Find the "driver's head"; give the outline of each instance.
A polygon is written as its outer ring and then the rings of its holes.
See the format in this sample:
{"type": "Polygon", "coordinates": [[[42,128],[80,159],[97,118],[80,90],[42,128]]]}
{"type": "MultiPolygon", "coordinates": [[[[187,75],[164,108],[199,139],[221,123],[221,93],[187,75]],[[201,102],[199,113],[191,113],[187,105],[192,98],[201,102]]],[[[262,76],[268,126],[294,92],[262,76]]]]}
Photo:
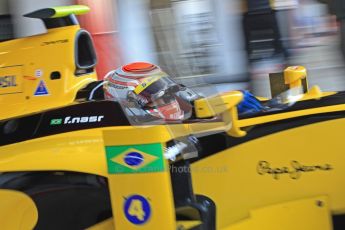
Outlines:
{"type": "Polygon", "coordinates": [[[184,118],[184,113],[181,109],[174,93],[179,92],[180,86],[170,79],[168,75],[157,66],[149,63],[138,62],[136,63],[132,63],[119,68],[107,77],[105,79],[106,82],[105,87],[105,97],[108,99],[128,100],[135,101],[143,109],[148,113],[154,116],[168,120],[180,120],[184,118]]]}

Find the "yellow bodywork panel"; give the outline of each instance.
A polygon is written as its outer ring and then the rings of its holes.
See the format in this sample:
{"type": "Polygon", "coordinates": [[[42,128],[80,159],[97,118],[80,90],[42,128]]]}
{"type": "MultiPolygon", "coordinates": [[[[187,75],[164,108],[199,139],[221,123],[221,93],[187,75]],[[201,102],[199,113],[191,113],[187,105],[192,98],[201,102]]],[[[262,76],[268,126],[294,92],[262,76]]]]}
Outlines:
{"type": "MultiPolygon", "coordinates": [[[[108,180],[110,192],[112,195],[112,208],[114,215],[114,223],[115,229],[141,229],[144,227],[147,229],[161,229],[164,222],[164,229],[169,230],[176,230],[176,223],[170,174],[168,162],[163,157],[165,142],[171,138],[171,135],[164,126],[154,126],[145,128],[128,129],[121,133],[110,130],[103,131],[103,134],[108,164],[108,180]],[[142,162],[137,165],[130,166],[126,163],[126,159],[131,153],[140,154],[135,157],[142,157],[142,162]]],[[[180,126],[181,129],[183,130],[184,126],[180,126]]]]}
{"type": "Polygon", "coordinates": [[[40,138],[8,145],[0,147],[0,166],[1,172],[26,171],[35,171],[58,170],[75,171],[105,176],[107,175],[107,170],[104,146],[130,145],[135,144],[137,145],[151,143],[164,143],[176,137],[206,132],[210,130],[213,131],[222,131],[223,122],[213,122],[215,123],[174,125],[169,128],[161,125],[153,126],[138,126],[140,127],[127,126],[99,128],[70,132],[40,138]]]}
{"type": "Polygon", "coordinates": [[[144,227],[147,229],[161,229],[164,225],[164,229],[169,230],[176,230],[176,224],[172,190],[169,171],[166,170],[161,172],[130,174],[113,174],[108,177],[109,185],[112,196],[111,203],[112,201],[112,208],[114,215],[114,223],[115,229],[143,229],[144,227]],[[133,216],[142,220],[149,219],[143,223],[145,224],[135,224],[129,221],[128,217],[125,215],[126,211],[126,205],[128,200],[136,196],[141,197],[147,201],[151,211],[146,211],[144,206],[139,199],[137,200],[133,199],[129,205],[127,211],[133,216]]]}
{"type": "Polygon", "coordinates": [[[239,104],[243,98],[243,94],[241,92],[237,91],[233,91],[231,92],[222,94],[217,96],[206,98],[199,99],[194,102],[195,110],[197,118],[201,118],[212,117],[227,111],[237,106],[238,102],[239,104]]]}
{"type": "Polygon", "coordinates": [[[38,217],[38,212],[35,204],[30,197],[25,194],[21,192],[15,191],[10,190],[0,189],[0,225],[2,230],[20,230],[33,229],[37,223],[38,217]]]}
{"type": "Polygon", "coordinates": [[[322,98],[325,97],[333,95],[337,93],[338,92],[322,92],[320,88],[318,86],[314,86],[310,88],[307,93],[305,93],[301,99],[299,101],[313,100],[317,100],[322,98]]]}
{"type": "Polygon", "coordinates": [[[75,99],[77,91],[98,78],[94,72],[78,76],[75,75],[76,67],[75,59],[76,35],[80,29],[79,25],[75,25],[60,28],[50,29],[47,34],[12,40],[0,43],[0,120],[40,111],[47,109],[63,106],[72,103],[75,99]],[[51,77],[54,76],[59,78],[51,77]]]}
{"type": "Polygon", "coordinates": [[[44,171],[57,170],[81,172],[105,176],[107,175],[106,160],[104,150],[104,143],[102,137],[102,133],[100,129],[93,129],[89,130],[73,132],[41,138],[10,145],[4,146],[0,148],[0,168],[2,172],[25,171],[44,171]]]}
{"type": "Polygon", "coordinates": [[[324,194],[329,197],[329,209],[334,214],[345,213],[345,201],[344,197],[345,187],[341,185],[345,178],[345,163],[343,151],[343,139],[342,130],[345,130],[345,118],[311,124],[286,130],[251,140],[235,146],[196,162],[191,165],[194,193],[202,194],[212,199],[217,205],[217,229],[223,229],[249,217],[251,210],[267,206],[324,194]]]}
{"type": "Polygon", "coordinates": [[[316,197],[312,198],[282,203],[253,210],[250,213],[250,217],[246,220],[240,222],[230,227],[222,228],[222,230],[276,230],[276,229],[283,230],[332,230],[332,225],[330,215],[329,205],[327,197],[316,197]]]}

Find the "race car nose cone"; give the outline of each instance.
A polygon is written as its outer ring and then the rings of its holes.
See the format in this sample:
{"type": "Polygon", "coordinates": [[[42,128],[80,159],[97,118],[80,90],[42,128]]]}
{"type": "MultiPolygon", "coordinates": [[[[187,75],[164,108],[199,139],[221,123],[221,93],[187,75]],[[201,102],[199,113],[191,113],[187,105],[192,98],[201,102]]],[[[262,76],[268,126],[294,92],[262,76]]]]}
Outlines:
{"type": "Polygon", "coordinates": [[[131,63],[123,67],[123,71],[128,72],[136,73],[141,72],[148,72],[153,70],[158,67],[153,64],[144,62],[134,62],[136,63],[131,63]]]}

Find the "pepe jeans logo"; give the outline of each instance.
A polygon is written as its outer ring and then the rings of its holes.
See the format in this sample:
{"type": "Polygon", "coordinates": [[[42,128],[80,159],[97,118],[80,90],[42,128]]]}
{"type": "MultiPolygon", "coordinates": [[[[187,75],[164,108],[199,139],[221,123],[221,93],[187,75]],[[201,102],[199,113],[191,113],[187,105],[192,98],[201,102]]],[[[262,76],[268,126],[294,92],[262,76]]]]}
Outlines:
{"type": "Polygon", "coordinates": [[[271,174],[273,178],[277,180],[281,178],[279,177],[284,174],[288,174],[291,179],[299,179],[302,175],[302,173],[312,172],[319,171],[328,171],[333,170],[333,168],[330,164],[316,165],[312,165],[310,166],[301,164],[300,162],[294,160],[290,162],[290,166],[280,167],[271,167],[270,163],[266,161],[259,161],[257,167],[257,173],[261,175],[270,174],[271,174]]]}

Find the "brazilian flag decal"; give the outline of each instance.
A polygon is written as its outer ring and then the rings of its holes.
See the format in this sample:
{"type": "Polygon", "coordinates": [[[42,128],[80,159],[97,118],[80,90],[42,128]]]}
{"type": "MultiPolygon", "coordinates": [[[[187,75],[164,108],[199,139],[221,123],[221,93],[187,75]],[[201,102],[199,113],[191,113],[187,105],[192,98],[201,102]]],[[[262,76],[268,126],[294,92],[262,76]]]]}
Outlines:
{"type": "Polygon", "coordinates": [[[106,151],[108,170],[108,174],[122,174],[135,173],[156,172],[160,172],[164,170],[164,163],[162,145],[158,143],[156,144],[133,145],[119,146],[106,146],[106,151]]]}

